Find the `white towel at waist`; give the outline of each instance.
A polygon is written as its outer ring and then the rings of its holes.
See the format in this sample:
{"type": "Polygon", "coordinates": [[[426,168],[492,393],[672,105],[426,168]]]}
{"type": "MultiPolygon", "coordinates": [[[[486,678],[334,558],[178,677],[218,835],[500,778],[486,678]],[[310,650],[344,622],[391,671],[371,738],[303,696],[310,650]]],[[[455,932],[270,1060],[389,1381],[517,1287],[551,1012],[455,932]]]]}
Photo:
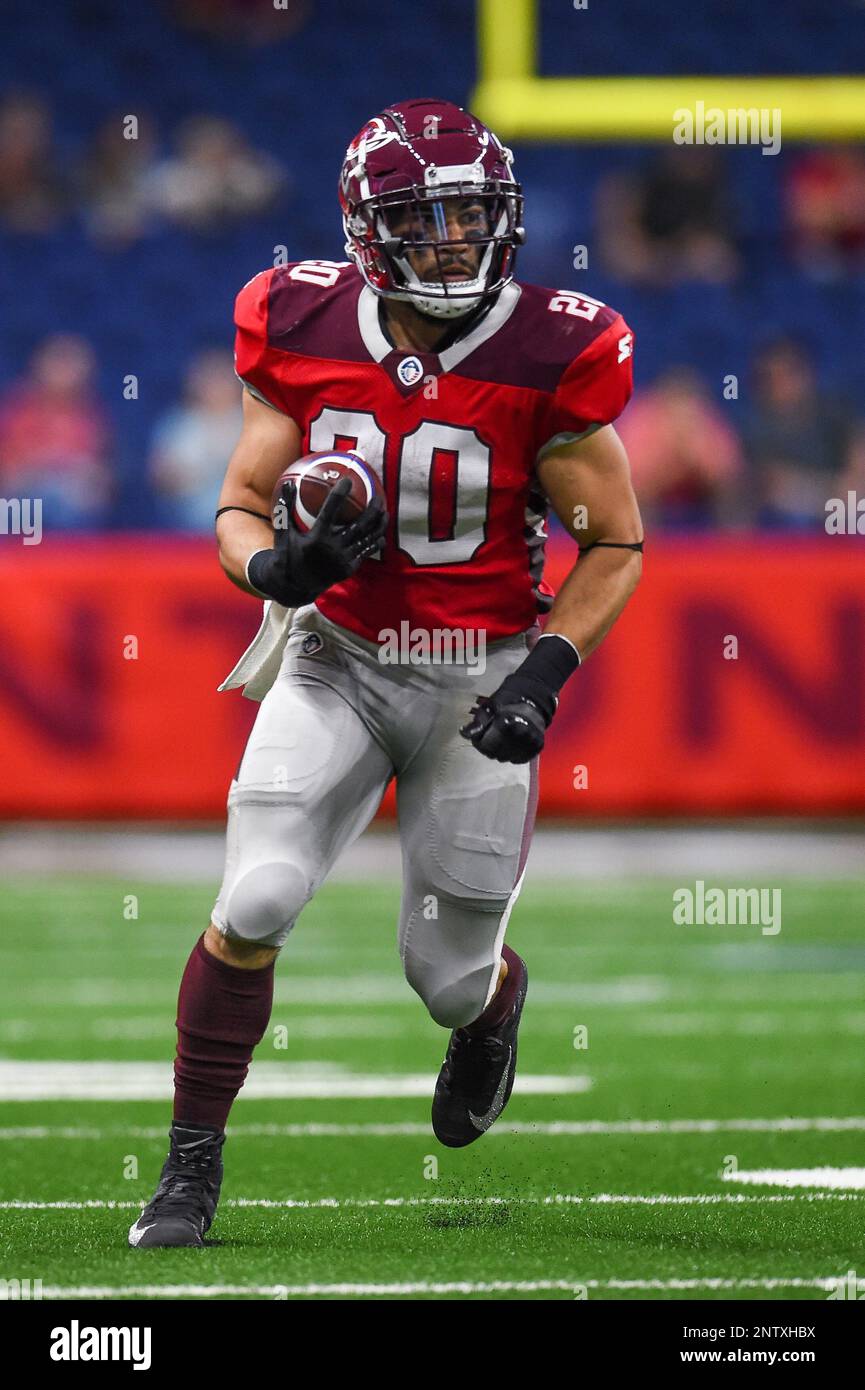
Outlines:
{"type": "Polygon", "coordinates": [[[264,602],[263,619],[257,634],[234,668],[218,688],[220,692],[243,686],[243,697],[260,702],[274,683],[279,671],[285,646],[296,610],[286,608],[271,599],[264,602]]]}

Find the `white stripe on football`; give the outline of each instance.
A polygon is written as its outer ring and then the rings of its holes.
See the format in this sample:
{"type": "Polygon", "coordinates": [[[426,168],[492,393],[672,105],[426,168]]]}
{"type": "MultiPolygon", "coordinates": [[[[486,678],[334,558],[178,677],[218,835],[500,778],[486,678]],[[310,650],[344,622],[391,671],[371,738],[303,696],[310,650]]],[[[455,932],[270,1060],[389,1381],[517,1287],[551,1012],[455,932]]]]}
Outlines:
{"type": "Polygon", "coordinates": [[[367,468],[357,459],[350,455],[335,452],[331,454],[321,455],[311,459],[298,471],[296,497],[295,505],[298,518],[308,530],[314,525],[316,518],[302,502],[302,486],[307,473],[325,466],[331,461],[341,464],[346,469],[355,473],[362,481],[365,494],[365,505],[369,505],[373,495],[372,486],[367,468]]]}

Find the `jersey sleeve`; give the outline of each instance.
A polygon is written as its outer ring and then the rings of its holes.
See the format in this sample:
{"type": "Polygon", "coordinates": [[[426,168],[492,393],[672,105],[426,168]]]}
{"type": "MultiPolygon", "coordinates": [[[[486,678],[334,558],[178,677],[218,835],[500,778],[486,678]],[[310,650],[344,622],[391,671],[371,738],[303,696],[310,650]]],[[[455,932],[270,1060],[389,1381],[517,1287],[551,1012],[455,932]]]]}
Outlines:
{"type": "Polygon", "coordinates": [[[282,403],[278,400],[274,382],[268,368],[268,309],[271,281],[275,272],[271,269],[254,276],[241,290],[236,299],[235,308],[235,371],[241,382],[260,400],[276,409],[284,410],[282,403]]]}
{"type": "Polygon", "coordinates": [[[633,333],[619,314],[566,368],[550,401],[544,417],[538,457],[561,444],[571,442],[616,419],[630,399],[633,389],[633,333]]]}

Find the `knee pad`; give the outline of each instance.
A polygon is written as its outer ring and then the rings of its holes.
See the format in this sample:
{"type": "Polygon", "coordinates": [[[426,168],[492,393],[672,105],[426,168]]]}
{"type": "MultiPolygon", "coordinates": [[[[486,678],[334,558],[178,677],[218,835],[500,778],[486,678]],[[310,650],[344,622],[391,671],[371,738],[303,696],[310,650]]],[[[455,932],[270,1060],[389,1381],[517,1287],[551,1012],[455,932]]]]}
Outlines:
{"type": "Polygon", "coordinates": [[[227,933],[245,940],[271,946],[279,946],[284,942],[301,910],[311,895],[312,886],[300,867],[288,861],[274,861],[255,865],[238,878],[229,892],[226,904],[225,919],[227,933]]]}
{"type": "Polygon", "coordinates": [[[403,945],[402,956],[406,980],[424,1002],[432,1018],[440,1025],[451,1029],[464,1026],[476,1019],[483,1010],[492,989],[497,961],[495,949],[498,915],[476,914],[474,924],[461,915],[456,933],[447,932],[413,942],[410,921],[403,945]],[[480,929],[482,938],[473,940],[472,926],[480,929]]]}

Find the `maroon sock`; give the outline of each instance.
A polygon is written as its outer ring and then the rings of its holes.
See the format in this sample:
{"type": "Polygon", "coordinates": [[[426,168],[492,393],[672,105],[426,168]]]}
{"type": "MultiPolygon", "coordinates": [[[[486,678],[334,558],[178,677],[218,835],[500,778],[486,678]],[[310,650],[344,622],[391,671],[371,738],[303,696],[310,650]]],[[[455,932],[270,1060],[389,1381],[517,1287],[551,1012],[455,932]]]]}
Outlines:
{"type": "Polygon", "coordinates": [[[505,943],[502,948],[502,956],[509,968],[502,986],[483,1012],[464,1030],[471,1035],[482,1033],[498,1026],[505,1020],[513,1006],[522,976],[523,960],[505,943]]]}
{"type": "Polygon", "coordinates": [[[274,962],[262,969],[243,969],[222,961],[206,951],[203,935],[194,946],[180,984],[177,1020],[178,1039],[175,1066],[174,1119],[224,1130],[230,1108],[244,1082],[255,1046],[260,1042],[270,1018],[273,994],[274,962]]]}

